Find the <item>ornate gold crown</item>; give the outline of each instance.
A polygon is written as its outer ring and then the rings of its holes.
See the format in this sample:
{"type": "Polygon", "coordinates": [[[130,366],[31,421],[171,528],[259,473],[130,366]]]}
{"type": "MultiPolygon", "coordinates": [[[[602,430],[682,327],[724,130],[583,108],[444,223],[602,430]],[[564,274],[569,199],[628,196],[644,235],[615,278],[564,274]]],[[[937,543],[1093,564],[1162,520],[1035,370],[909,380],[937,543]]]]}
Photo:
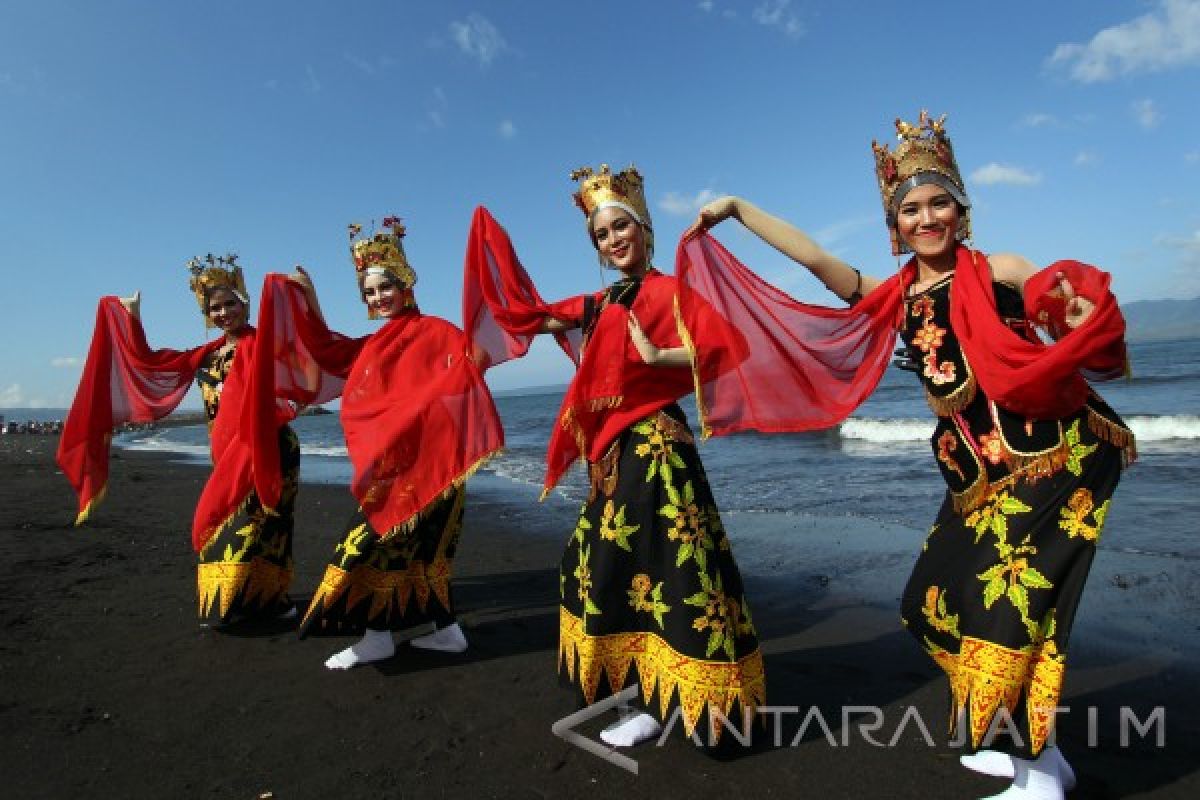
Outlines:
{"type": "Polygon", "coordinates": [[[367,237],[360,237],[362,226],[356,223],[348,225],[352,257],[360,283],[368,269],[380,269],[391,273],[406,288],[413,288],[417,279],[415,272],[408,263],[402,244],[402,240],[406,234],[406,229],[400,218],[395,216],[388,216],[381,222],[386,231],[377,232],[367,237]]]}
{"type": "MultiPolygon", "coordinates": [[[[375,269],[386,272],[393,276],[409,294],[407,304],[416,306],[410,292],[417,282],[416,273],[408,262],[403,247],[402,240],[406,234],[406,227],[398,216],[390,215],[381,220],[384,231],[376,232],[366,238],[361,236],[362,226],[356,222],[348,225],[352,257],[360,289],[369,270],[375,269]]],[[[368,318],[375,319],[379,316],[369,309],[368,318]]]]}
{"type": "Polygon", "coordinates": [[[650,229],[651,220],[645,200],[643,178],[634,165],[614,175],[607,164],[602,164],[597,174],[589,167],[582,167],[571,172],[571,179],[579,182],[579,187],[573,196],[575,203],[589,219],[598,209],[616,204],[632,210],[642,224],[650,229]]]}
{"type": "Polygon", "coordinates": [[[944,129],[945,114],[934,121],[925,110],[921,110],[916,126],[897,118],[895,124],[899,144],[892,150],[876,141],[872,142],[877,177],[887,223],[891,233],[893,255],[910,251],[900,239],[895,229],[895,213],[900,201],[909,190],[925,183],[934,183],[946,189],[964,209],[958,235],[959,240],[970,238],[970,205],[949,138],[944,129]]]}
{"type": "Polygon", "coordinates": [[[231,289],[243,302],[249,302],[241,267],[236,263],[238,255],[230,253],[220,257],[209,253],[204,258],[194,257],[186,263],[191,276],[189,285],[205,318],[206,327],[213,327],[207,312],[207,295],[217,288],[231,289]]]}

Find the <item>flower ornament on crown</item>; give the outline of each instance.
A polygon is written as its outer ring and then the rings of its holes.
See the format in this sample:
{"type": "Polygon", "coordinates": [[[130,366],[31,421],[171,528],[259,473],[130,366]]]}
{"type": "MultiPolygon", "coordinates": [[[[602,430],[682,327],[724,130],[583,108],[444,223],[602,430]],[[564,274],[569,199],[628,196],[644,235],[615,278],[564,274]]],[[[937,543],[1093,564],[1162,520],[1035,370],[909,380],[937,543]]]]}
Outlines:
{"type": "Polygon", "coordinates": [[[595,172],[589,167],[581,167],[569,173],[571,180],[577,181],[579,185],[573,196],[574,202],[585,214],[589,225],[594,214],[603,208],[616,207],[623,209],[642,225],[646,231],[648,252],[653,251],[653,235],[652,224],[645,198],[643,177],[633,165],[613,175],[608,164],[601,164],[599,172],[595,172]]]}
{"type": "MultiPolygon", "coordinates": [[[[402,242],[406,232],[406,227],[398,216],[392,215],[384,218],[381,224],[382,230],[367,236],[362,236],[362,226],[357,223],[348,224],[348,232],[351,245],[351,253],[360,290],[368,274],[385,274],[390,276],[411,296],[411,292],[417,281],[417,276],[407,259],[402,242]]],[[[378,316],[372,311],[368,317],[374,320],[378,316]]]]}
{"type": "Polygon", "coordinates": [[[205,318],[206,327],[214,327],[208,316],[208,297],[215,289],[229,289],[244,303],[248,305],[249,300],[241,267],[236,263],[238,256],[232,253],[221,256],[215,256],[209,252],[204,258],[194,257],[187,262],[187,267],[191,275],[189,286],[194,293],[201,311],[205,318]]]}
{"type": "Polygon", "coordinates": [[[949,137],[945,130],[945,114],[935,120],[923,109],[915,125],[896,118],[895,123],[898,143],[893,150],[873,140],[872,145],[878,182],[894,255],[911,252],[896,231],[896,212],[905,195],[918,186],[931,183],[943,187],[963,209],[960,225],[956,237],[960,241],[970,238],[970,205],[949,137]]]}

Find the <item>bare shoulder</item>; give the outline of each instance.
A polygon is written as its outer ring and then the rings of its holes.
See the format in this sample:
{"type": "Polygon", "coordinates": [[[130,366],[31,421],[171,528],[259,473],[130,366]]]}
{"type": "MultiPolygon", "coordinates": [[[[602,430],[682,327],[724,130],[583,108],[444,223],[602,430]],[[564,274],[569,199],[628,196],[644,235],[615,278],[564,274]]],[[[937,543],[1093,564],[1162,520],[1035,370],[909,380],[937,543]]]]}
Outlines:
{"type": "Polygon", "coordinates": [[[1038,271],[1038,267],[1025,257],[1014,253],[996,253],[988,256],[988,260],[991,266],[994,280],[1005,282],[1021,287],[1027,279],[1038,271]]]}

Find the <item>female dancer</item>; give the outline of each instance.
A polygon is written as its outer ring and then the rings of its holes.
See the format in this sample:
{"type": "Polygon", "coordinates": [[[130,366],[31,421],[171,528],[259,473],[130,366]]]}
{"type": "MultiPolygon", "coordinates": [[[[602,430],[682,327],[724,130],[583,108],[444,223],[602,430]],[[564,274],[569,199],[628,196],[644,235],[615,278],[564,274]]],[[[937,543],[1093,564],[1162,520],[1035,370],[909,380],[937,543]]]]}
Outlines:
{"type": "Polygon", "coordinates": [[[300,625],[300,637],[318,629],[335,632],[366,629],[362,640],[326,660],[328,669],[344,669],[391,657],[396,650],[391,632],[434,624],[436,631],[411,641],[416,646],[452,652],[465,651],[468,643],[455,617],[450,582],[452,564],[461,529],[466,479],[503,445],[502,429],[491,397],[463,333],[446,321],[420,313],[412,290],[417,276],[407,261],[401,241],[406,229],[397,217],[384,219],[386,231],[360,238],[361,227],[350,225],[353,256],[360,292],[371,319],[386,319],[386,324],[372,335],[354,341],[328,331],[310,277],[300,268],[288,279],[270,275],[264,293],[263,346],[255,362],[278,363],[280,353],[289,352],[293,378],[280,369],[255,373],[282,382],[269,389],[258,387],[257,396],[304,396],[319,369],[345,380],[340,417],[354,474],[351,490],[360,505],[349,521],[300,625]]]}
{"type": "MultiPolygon", "coordinates": [[[[675,281],[652,267],[653,235],[640,175],[633,167],[614,175],[605,164],[598,173],[582,168],[571,175],[581,183],[574,199],[586,216],[587,232],[603,264],[621,272],[621,278],[604,291],[544,305],[517,261],[505,234],[485,210],[477,210],[467,259],[466,318],[477,342],[494,341],[493,362],[522,353],[532,333],[581,330],[584,342],[583,359],[564,399],[548,450],[547,492],[577,458],[586,458],[592,486],[561,560],[559,671],[587,702],[639,683],[646,712],[626,713],[600,735],[609,745],[628,746],[658,735],[677,704],[687,733],[692,734],[708,706],[711,743],[720,733],[724,718],[741,720],[766,701],[762,658],[739,573],[690,430],[677,401],[694,390],[689,354],[674,322],[675,281]]],[[[702,327],[715,337],[727,330],[723,321],[708,309],[702,327]]]]}
{"type": "Polygon", "coordinates": [[[200,620],[216,626],[253,615],[296,615],[287,594],[292,575],[293,513],[300,459],[298,440],[284,417],[274,420],[271,445],[278,451],[275,466],[282,491],[270,510],[262,505],[253,489],[248,467],[235,443],[248,375],[247,365],[256,334],[248,322],[248,300],[242,273],[235,256],[213,257],[189,261],[190,284],[207,325],[221,330],[223,337],[188,351],[150,350],[140,320],[140,293],[124,299],[102,297],[88,358],[59,446],[58,461],[80,498],[79,524],[85,520],[104,495],[107,482],[109,445],[114,426],[127,422],[147,422],[163,418],[177,407],[193,377],[199,385],[209,426],[215,469],[198,506],[193,541],[199,555],[197,577],[200,620]]]}
{"type": "MultiPolygon", "coordinates": [[[[1108,288],[1108,275],[1076,262],[1060,262],[1041,272],[1021,256],[979,253],[961,244],[970,234],[970,205],[942,122],[922,114],[916,126],[896,120],[900,144],[893,150],[874,144],[877,173],[894,254],[914,254],[898,275],[885,282],[865,275],[828,253],[800,231],[737,197],[720,198],[700,210],[696,233],[731,217],[808,269],[835,294],[856,307],[841,313],[790,303],[802,325],[821,319],[872,332],[871,353],[857,362],[860,390],[873,388],[891,350],[891,339],[878,334],[898,325],[938,422],[931,444],[949,490],[904,591],[903,622],[950,678],[953,726],[967,724],[970,753],[961,759],[970,769],[1015,778],[1003,798],[1057,798],[1074,783],[1074,774],[1050,739],[1063,676],[1069,631],[1121,469],[1135,454],[1132,433],[1079,374],[1086,369],[1098,377],[1113,377],[1124,372],[1123,321],[1108,288]],[[1001,710],[1016,723],[1017,735],[995,741],[1008,750],[978,750],[1001,710]],[[1038,323],[1058,342],[1046,347],[1031,326],[1038,323]]],[[[703,243],[696,249],[695,272],[703,275],[716,260],[737,271],[733,258],[710,259],[703,243]]],[[[850,334],[841,340],[843,366],[854,366],[850,334]]],[[[847,414],[864,394],[832,411],[826,425],[847,414]]]]}

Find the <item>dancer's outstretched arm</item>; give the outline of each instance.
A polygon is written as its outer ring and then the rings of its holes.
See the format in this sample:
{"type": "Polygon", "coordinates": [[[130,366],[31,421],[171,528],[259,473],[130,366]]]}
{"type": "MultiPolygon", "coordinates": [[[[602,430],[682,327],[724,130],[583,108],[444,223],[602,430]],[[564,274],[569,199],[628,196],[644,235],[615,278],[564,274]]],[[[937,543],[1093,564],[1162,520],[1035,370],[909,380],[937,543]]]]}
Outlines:
{"type": "Polygon", "coordinates": [[[710,202],[701,209],[696,220],[684,236],[690,236],[713,227],[728,218],[733,217],[775,249],[804,266],[833,293],[846,302],[855,302],[881,283],[879,279],[865,275],[823,249],[806,234],[794,226],[760,209],[748,201],[738,197],[728,196],[710,202]]]}

